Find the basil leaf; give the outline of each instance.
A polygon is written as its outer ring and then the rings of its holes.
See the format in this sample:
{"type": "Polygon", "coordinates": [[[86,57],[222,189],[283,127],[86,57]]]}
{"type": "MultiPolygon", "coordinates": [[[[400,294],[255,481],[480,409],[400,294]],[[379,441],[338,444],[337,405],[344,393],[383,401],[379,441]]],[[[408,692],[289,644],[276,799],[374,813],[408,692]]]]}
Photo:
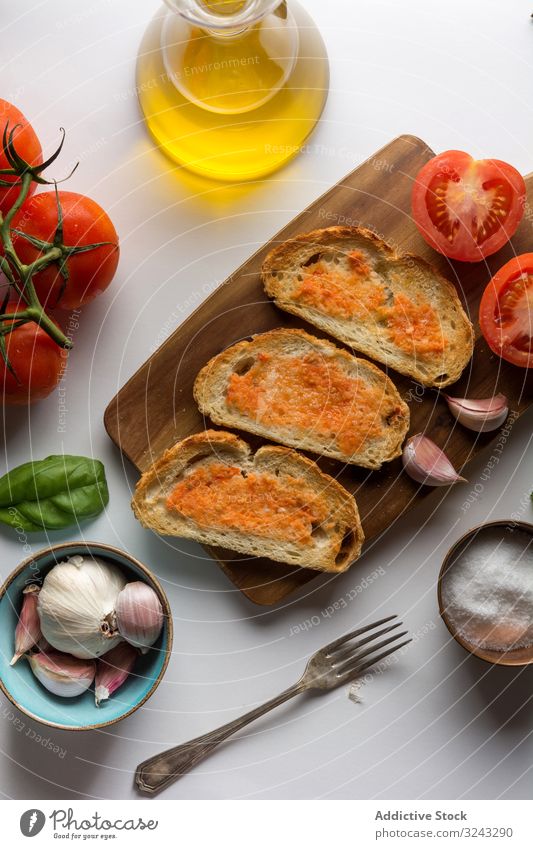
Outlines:
{"type": "Polygon", "coordinates": [[[30,532],[46,529],[62,529],[99,514],[109,501],[109,496],[104,467],[100,461],[84,457],[68,455],[53,455],[40,461],[28,462],[10,471],[0,479],[0,522],[30,532]]]}
{"type": "Polygon", "coordinates": [[[15,508],[11,507],[12,508],[0,508],[0,522],[8,525],[20,531],[31,532],[43,530],[42,526],[36,525],[28,520],[15,508]]]}

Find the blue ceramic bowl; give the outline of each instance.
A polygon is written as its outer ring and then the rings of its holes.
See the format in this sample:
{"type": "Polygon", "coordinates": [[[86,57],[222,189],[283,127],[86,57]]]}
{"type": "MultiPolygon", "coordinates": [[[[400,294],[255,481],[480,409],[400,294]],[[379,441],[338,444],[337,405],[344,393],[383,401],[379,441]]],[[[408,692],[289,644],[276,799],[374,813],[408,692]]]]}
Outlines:
{"type": "Polygon", "coordinates": [[[9,700],[28,716],[46,725],[69,730],[84,730],[101,728],[117,722],[137,710],[153,693],[161,681],[169,661],[172,644],[172,619],[168,599],[156,578],[146,567],[126,553],[105,544],[76,542],[57,545],[41,551],[21,564],[9,577],[0,590],[0,687],[9,700]],[[47,572],[56,564],[75,554],[99,556],[112,562],[120,568],[128,580],[142,580],[151,585],[160,598],[165,618],[161,635],[153,648],[146,655],[140,655],[131,674],[121,688],[99,707],[95,705],[93,688],[74,698],[58,697],[44,688],[34,676],[28,663],[22,657],[13,668],[9,664],[14,652],[14,637],[24,586],[43,579],[47,572]]]}

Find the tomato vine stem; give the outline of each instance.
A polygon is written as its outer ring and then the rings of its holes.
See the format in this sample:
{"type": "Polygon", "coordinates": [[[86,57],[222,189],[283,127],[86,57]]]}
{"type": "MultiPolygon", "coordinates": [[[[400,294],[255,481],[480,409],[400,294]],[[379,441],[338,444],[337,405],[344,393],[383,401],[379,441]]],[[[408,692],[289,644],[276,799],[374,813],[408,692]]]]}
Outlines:
{"type": "Polygon", "coordinates": [[[14,247],[11,232],[11,224],[14,218],[28,197],[32,183],[36,182],[42,184],[47,182],[40,175],[45,166],[53,162],[61,150],[64,140],[64,133],[58,149],[43,165],[33,167],[17,154],[13,142],[14,128],[9,131],[9,125],[5,126],[3,137],[3,150],[12,168],[2,170],[1,174],[8,174],[20,177],[13,185],[21,185],[17,198],[5,215],[0,212],[0,238],[3,248],[3,254],[0,258],[0,270],[4,273],[9,287],[14,288],[18,296],[25,304],[27,308],[14,313],[4,313],[0,311],[0,335],[5,336],[14,328],[14,324],[6,327],[5,322],[17,322],[16,326],[29,321],[36,323],[62,348],[71,349],[72,342],[46,313],[37,295],[33,281],[34,275],[52,263],[61,261],[68,250],[63,244],[50,244],[31,264],[24,264],[20,259],[14,247]]]}

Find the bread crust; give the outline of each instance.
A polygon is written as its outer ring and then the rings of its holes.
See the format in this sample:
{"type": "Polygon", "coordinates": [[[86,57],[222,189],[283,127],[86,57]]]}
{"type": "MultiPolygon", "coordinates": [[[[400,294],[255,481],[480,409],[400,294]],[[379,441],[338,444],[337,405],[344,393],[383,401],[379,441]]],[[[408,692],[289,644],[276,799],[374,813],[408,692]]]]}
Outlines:
{"type": "Polygon", "coordinates": [[[249,445],[233,434],[221,431],[207,430],[184,439],[166,451],[139,480],[132,502],[133,513],[143,526],[163,534],[194,539],[206,545],[220,546],[255,556],[266,556],[276,561],[333,573],[345,571],[360,554],[364,536],[355,499],[334,479],[321,471],[315,463],[292,449],[269,445],[261,447],[253,454],[249,445]],[[298,476],[317,493],[327,492],[328,507],[338,529],[330,535],[324,530],[308,545],[294,541],[287,542],[267,539],[262,536],[216,528],[201,527],[192,520],[165,507],[166,498],[180,476],[195,468],[199,463],[207,464],[211,461],[226,462],[246,470],[271,471],[280,475],[298,476]]]}
{"type": "Polygon", "coordinates": [[[427,386],[444,387],[457,380],[472,356],[474,341],[473,327],[462,306],[454,286],[425,260],[413,254],[399,254],[379,236],[365,228],[334,226],[302,234],[277,246],[268,253],[262,265],[262,278],[265,291],[281,309],[302,318],[364,354],[427,386]],[[372,271],[398,291],[411,292],[418,287],[431,300],[445,331],[448,347],[446,353],[426,357],[407,355],[399,349],[387,350],[382,340],[355,319],[338,319],[314,307],[300,303],[291,296],[291,286],[302,267],[315,254],[337,250],[340,254],[359,248],[367,254],[372,264],[372,271]]]}
{"type": "MultiPolygon", "coordinates": [[[[372,469],[379,469],[382,464],[400,456],[403,442],[409,427],[409,408],[400,396],[391,380],[374,364],[354,356],[327,340],[317,338],[300,329],[277,328],[231,346],[208,362],[199,373],[194,384],[194,396],[200,410],[217,424],[237,428],[292,447],[331,457],[340,461],[372,469]],[[349,375],[356,373],[370,385],[377,386],[382,390],[375,413],[387,421],[382,437],[367,441],[366,447],[352,454],[348,454],[340,450],[335,442],[327,442],[305,429],[300,432],[280,426],[269,426],[232,410],[225,401],[229,378],[240,363],[264,353],[281,357],[292,353],[301,355],[312,351],[317,352],[340,365],[345,373],[349,375]]],[[[324,391],[325,402],[328,394],[327,385],[324,391]]]]}

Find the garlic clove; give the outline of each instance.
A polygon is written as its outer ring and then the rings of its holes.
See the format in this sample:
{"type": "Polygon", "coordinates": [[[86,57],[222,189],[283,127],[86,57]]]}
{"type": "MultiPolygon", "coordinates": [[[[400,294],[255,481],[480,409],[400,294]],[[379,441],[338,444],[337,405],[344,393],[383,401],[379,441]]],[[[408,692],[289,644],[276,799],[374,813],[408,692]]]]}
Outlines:
{"type": "Polygon", "coordinates": [[[123,642],[97,660],[96,668],[95,691],[95,702],[98,706],[120,688],[126,680],[134,665],[139,655],[137,649],[127,642],[123,642]]]}
{"type": "Polygon", "coordinates": [[[446,486],[466,479],[458,474],[445,454],[433,441],[421,434],[417,434],[409,439],[404,447],[402,458],[404,469],[411,478],[419,483],[429,486],[446,486]]]}
{"type": "Polygon", "coordinates": [[[455,398],[444,395],[451,413],[462,425],[476,432],[489,432],[498,428],[504,423],[507,418],[509,410],[507,397],[500,393],[490,398],[482,399],[455,398]]]}
{"type": "Polygon", "coordinates": [[[9,665],[13,665],[42,638],[39,616],[37,609],[39,586],[35,584],[30,584],[23,591],[22,607],[15,633],[15,653],[9,665]]]}
{"type": "Polygon", "coordinates": [[[118,596],[116,608],[116,618],[118,630],[124,639],[141,650],[147,650],[155,643],[162,629],[164,616],[161,603],[155,591],[147,583],[137,581],[128,583],[118,596]]]}
{"type": "Polygon", "coordinates": [[[88,689],[94,680],[96,669],[94,660],[83,660],[58,652],[40,653],[26,655],[34,675],[44,687],[52,693],[61,697],[70,698],[80,695],[88,689]]]}

